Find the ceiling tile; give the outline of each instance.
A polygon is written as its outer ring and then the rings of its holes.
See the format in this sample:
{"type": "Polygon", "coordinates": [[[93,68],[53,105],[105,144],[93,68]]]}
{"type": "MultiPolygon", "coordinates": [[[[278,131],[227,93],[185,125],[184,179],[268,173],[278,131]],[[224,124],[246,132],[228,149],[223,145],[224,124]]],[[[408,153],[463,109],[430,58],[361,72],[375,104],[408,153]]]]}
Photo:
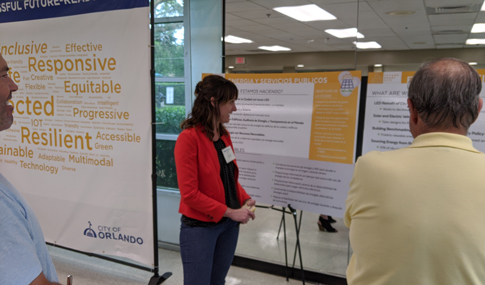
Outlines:
{"type": "Polygon", "coordinates": [[[314,37],[325,38],[328,34],[316,29],[309,27],[305,27],[307,28],[294,28],[286,29],[286,31],[290,33],[295,35],[306,36],[314,37]]]}
{"type": "Polygon", "coordinates": [[[255,3],[269,9],[272,9],[276,7],[289,6],[294,6],[307,5],[312,4],[311,1],[307,0],[252,0],[251,2],[255,3]]]}
{"type": "Polygon", "coordinates": [[[316,51],[351,50],[356,48],[351,42],[355,39],[339,39],[325,33],[324,29],[339,29],[357,27],[365,37],[362,41],[368,41],[375,40],[383,46],[383,50],[410,49],[429,49],[449,47],[456,47],[452,41],[457,41],[459,46],[463,45],[467,38],[485,38],[485,33],[467,35],[474,23],[485,23],[485,12],[473,13],[462,13],[435,15],[426,15],[426,7],[469,5],[481,5],[484,0],[359,0],[304,0],[226,0],[226,33],[252,40],[254,43],[237,45],[233,44],[227,44],[228,49],[237,52],[254,54],[259,53],[272,53],[263,51],[255,53],[247,50],[253,50],[262,45],[274,45],[291,46],[292,52],[299,51],[316,51]],[[274,11],[273,7],[303,5],[314,3],[336,16],[338,20],[324,21],[300,22],[274,11]],[[416,14],[405,16],[392,16],[387,14],[388,11],[413,10],[416,14]],[[441,32],[452,32],[453,30],[464,31],[464,34],[435,34],[441,32]]]}
{"type": "Polygon", "coordinates": [[[462,25],[472,25],[474,22],[477,15],[477,13],[459,13],[457,14],[452,14],[434,15],[430,15],[428,16],[430,24],[430,26],[439,26],[462,25]]]}
{"type": "Polygon", "coordinates": [[[242,1],[244,2],[233,2],[227,5],[226,6],[226,12],[231,13],[237,13],[247,11],[251,11],[264,9],[263,7],[252,2],[246,1],[242,1]]]}
{"type": "Polygon", "coordinates": [[[240,20],[226,20],[226,27],[236,27],[236,28],[244,26],[261,26],[259,23],[243,19],[238,19],[240,20]]]}
{"type": "Polygon", "coordinates": [[[306,26],[307,25],[321,31],[323,31],[326,29],[340,29],[351,28],[354,26],[351,26],[339,20],[333,20],[331,21],[320,21],[306,22],[306,26]]]}
{"type": "Polygon", "coordinates": [[[461,45],[456,45],[451,44],[447,45],[436,45],[436,48],[439,49],[450,49],[450,48],[454,49],[458,48],[462,48],[465,46],[461,45]]]}
{"type": "Polygon", "coordinates": [[[396,36],[396,35],[393,30],[386,26],[382,27],[373,29],[359,29],[358,31],[366,37],[364,39],[372,38],[389,37],[396,36]]]}
{"type": "Polygon", "coordinates": [[[480,13],[479,11],[477,18],[475,19],[475,23],[485,23],[485,11],[481,11],[480,13]]]}
{"type": "Polygon", "coordinates": [[[265,19],[269,17],[272,18],[283,18],[288,20],[291,21],[297,22],[296,20],[275,11],[271,9],[263,8],[259,9],[250,11],[246,11],[243,13],[238,14],[239,17],[246,19],[254,20],[255,19],[265,19]]]}
{"type": "Polygon", "coordinates": [[[454,0],[425,0],[425,5],[428,7],[447,7],[460,6],[469,5],[480,4],[484,2],[481,0],[462,0],[458,1],[454,0]]]}
{"type": "Polygon", "coordinates": [[[293,20],[292,20],[285,18],[272,18],[270,17],[268,18],[254,19],[253,21],[260,24],[273,27],[293,27],[291,26],[298,27],[307,27],[306,25],[300,22],[293,20]]]}
{"type": "Polygon", "coordinates": [[[466,25],[464,26],[439,26],[431,27],[431,31],[433,32],[452,31],[465,31],[463,32],[468,33],[471,31],[471,27],[470,25],[466,26],[466,25]]]}
{"type": "Polygon", "coordinates": [[[469,35],[465,34],[463,35],[434,35],[435,44],[446,43],[451,43],[464,44],[469,35]]]}
{"type": "Polygon", "coordinates": [[[434,39],[432,35],[429,33],[415,33],[413,34],[408,34],[400,37],[402,40],[409,44],[411,43],[411,44],[415,42],[425,42],[428,44],[432,44],[434,43],[434,39]]]}
{"type": "Polygon", "coordinates": [[[369,6],[378,14],[384,14],[388,12],[395,11],[400,11],[409,10],[413,11],[420,10],[426,10],[422,0],[408,0],[404,1],[400,0],[390,0],[388,1],[375,1],[373,2],[367,1],[369,6]]]}
{"type": "MultiPolygon", "coordinates": [[[[345,3],[354,4],[355,4],[360,1],[358,0],[310,0],[310,2],[311,2],[321,7],[322,7],[327,4],[333,4],[345,2],[345,3]]],[[[361,2],[363,1],[361,0],[360,0],[361,2]]]]}
{"type": "Polygon", "coordinates": [[[226,21],[236,20],[240,20],[243,19],[239,17],[230,13],[226,13],[225,16],[226,21]]]}

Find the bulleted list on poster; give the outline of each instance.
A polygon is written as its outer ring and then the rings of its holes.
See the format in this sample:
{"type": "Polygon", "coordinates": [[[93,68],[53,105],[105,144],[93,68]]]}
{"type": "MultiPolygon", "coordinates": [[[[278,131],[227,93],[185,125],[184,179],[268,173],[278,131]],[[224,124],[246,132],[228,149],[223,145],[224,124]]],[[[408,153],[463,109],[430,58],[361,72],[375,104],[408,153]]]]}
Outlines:
{"type": "MultiPolygon", "coordinates": [[[[368,82],[364,130],[363,145],[362,154],[372,151],[384,151],[393,150],[408,146],[412,143],[413,139],[409,129],[409,111],[407,102],[408,96],[408,84],[415,72],[384,72],[382,73],[370,73],[368,82]]],[[[485,151],[485,113],[483,109],[478,118],[468,131],[467,136],[473,141],[474,147],[481,151],[485,151]]],[[[485,70],[477,70],[482,80],[482,86],[485,79],[485,70]]],[[[485,98],[485,90],[482,88],[480,95],[481,98],[485,98]]]]}
{"type": "Polygon", "coordinates": [[[226,78],[235,82],[239,91],[239,97],[236,103],[238,111],[231,114],[231,121],[226,125],[231,134],[240,170],[240,182],[249,194],[259,202],[281,206],[290,205],[297,209],[319,213],[324,212],[331,215],[342,216],[344,209],[344,203],[353,167],[355,143],[355,130],[360,82],[360,73],[343,72],[292,74],[239,75],[227,74],[226,78]]]}

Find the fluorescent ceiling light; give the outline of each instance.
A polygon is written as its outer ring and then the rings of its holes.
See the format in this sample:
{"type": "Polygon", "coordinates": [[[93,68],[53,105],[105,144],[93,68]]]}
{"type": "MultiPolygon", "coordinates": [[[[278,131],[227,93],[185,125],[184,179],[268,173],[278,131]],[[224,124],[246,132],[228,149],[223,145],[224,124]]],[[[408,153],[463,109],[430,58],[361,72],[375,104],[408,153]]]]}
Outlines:
{"type": "Polygon", "coordinates": [[[369,42],[353,42],[359,50],[360,49],[366,49],[377,48],[381,48],[381,47],[377,42],[373,41],[369,42]]]}
{"type": "Polygon", "coordinates": [[[477,62],[470,62],[467,64],[472,65],[477,65],[477,62]]]}
{"type": "Polygon", "coordinates": [[[382,67],[382,64],[374,64],[374,67],[382,67]]]}
{"type": "Polygon", "coordinates": [[[302,64],[298,64],[297,67],[302,68],[305,66],[302,64]]]}
{"type": "Polygon", "coordinates": [[[273,10],[295,19],[299,21],[306,22],[310,21],[329,20],[333,20],[337,19],[336,17],[318,6],[314,4],[309,5],[293,6],[281,7],[277,7],[273,8],[273,10]]]}
{"type": "Polygon", "coordinates": [[[272,46],[261,46],[257,48],[270,51],[288,51],[292,49],[289,48],[276,45],[272,46]]]}
{"type": "Polygon", "coordinates": [[[471,33],[484,33],[485,31],[485,23],[477,23],[475,24],[474,24],[471,30],[471,33]]]}
{"type": "Polygon", "coordinates": [[[228,66],[229,69],[233,69],[235,67],[233,66],[228,66]]]}
{"type": "Polygon", "coordinates": [[[484,2],[481,8],[481,11],[485,11],[485,2],[484,2]]]}
{"type": "Polygon", "coordinates": [[[338,38],[349,38],[351,37],[364,38],[364,35],[358,32],[357,28],[349,28],[347,29],[326,29],[325,32],[334,36],[338,38]]]}
{"type": "Polygon", "coordinates": [[[225,37],[225,41],[231,43],[235,44],[246,43],[252,43],[252,41],[247,39],[242,38],[230,35],[229,35],[225,37]]]}
{"type": "Polygon", "coordinates": [[[466,44],[467,45],[476,45],[485,44],[485,39],[467,39],[466,44]]]}

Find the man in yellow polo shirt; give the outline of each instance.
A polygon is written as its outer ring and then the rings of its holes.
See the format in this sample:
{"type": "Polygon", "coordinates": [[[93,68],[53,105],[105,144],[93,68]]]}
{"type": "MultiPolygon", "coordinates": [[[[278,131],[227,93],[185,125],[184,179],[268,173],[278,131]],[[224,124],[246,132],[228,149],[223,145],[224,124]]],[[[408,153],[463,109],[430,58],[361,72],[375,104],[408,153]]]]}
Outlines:
{"type": "Polygon", "coordinates": [[[408,285],[485,284],[485,154],[475,149],[466,134],[471,124],[477,119],[483,104],[479,97],[481,82],[478,73],[464,61],[445,57],[425,63],[417,72],[410,83],[408,103],[410,114],[410,131],[415,139],[409,147],[387,152],[371,152],[361,157],[357,161],[346,204],[345,223],[350,229],[350,240],[354,252],[347,270],[348,284],[377,285],[381,284],[408,285]]]}

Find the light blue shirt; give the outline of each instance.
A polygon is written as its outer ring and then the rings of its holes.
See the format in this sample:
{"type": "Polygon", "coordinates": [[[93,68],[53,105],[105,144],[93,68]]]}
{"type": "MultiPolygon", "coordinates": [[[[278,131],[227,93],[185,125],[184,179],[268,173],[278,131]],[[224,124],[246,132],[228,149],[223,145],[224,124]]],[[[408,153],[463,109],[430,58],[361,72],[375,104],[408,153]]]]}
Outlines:
{"type": "Polygon", "coordinates": [[[23,285],[30,284],[42,272],[47,279],[52,282],[59,282],[55,268],[48,252],[40,225],[33,211],[25,200],[16,189],[4,176],[0,174],[0,284],[19,285],[23,285]]]}

